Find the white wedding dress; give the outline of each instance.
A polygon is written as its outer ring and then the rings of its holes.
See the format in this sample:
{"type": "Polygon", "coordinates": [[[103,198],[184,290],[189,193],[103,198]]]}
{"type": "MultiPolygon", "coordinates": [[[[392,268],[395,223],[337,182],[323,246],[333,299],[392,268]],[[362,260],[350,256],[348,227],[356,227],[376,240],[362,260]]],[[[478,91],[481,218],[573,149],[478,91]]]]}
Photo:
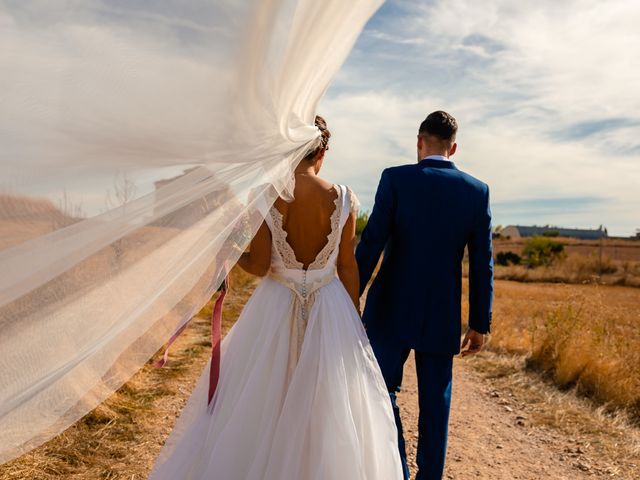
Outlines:
{"type": "Polygon", "coordinates": [[[207,406],[208,364],[160,455],[150,477],[154,480],[203,479],[222,480],[399,480],[403,478],[397,443],[397,432],[387,390],[361,321],[346,290],[336,274],[336,261],[341,233],[351,210],[357,208],[355,196],[345,186],[336,186],[338,193],[327,244],[306,271],[298,261],[286,238],[280,213],[273,206],[265,218],[273,238],[271,269],[252,295],[235,325],[223,340],[220,379],[211,407],[207,406]]]}

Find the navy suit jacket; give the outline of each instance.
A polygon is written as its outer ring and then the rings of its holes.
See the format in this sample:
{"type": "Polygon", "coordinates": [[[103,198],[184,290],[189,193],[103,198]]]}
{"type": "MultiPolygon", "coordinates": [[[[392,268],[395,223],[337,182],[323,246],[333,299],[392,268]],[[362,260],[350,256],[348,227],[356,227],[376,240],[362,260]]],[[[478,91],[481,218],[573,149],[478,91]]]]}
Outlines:
{"type": "Polygon", "coordinates": [[[383,171],[375,198],[375,205],[356,251],[360,275],[360,289],[362,294],[384,250],[383,262],[368,294],[363,320],[371,340],[390,342],[397,346],[437,354],[457,354],[460,350],[461,324],[461,291],[462,263],[466,245],[469,253],[469,326],[482,334],[490,331],[493,290],[493,264],[489,189],[486,184],[461,171],[450,161],[426,159],[414,164],[388,168],[383,171]]]}

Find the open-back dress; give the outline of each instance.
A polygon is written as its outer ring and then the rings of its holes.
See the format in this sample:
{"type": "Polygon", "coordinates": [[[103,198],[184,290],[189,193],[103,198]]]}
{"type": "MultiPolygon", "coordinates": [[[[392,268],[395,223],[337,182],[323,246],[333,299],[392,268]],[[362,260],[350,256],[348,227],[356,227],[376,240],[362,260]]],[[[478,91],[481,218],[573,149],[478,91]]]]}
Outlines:
{"type": "Polygon", "coordinates": [[[219,384],[210,406],[207,401],[208,369],[207,365],[165,445],[150,476],[151,480],[347,480],[399,480],[403,478],[397,443],[397,431],[387,390],[359,316],[337,273],[336,261],[342,231],[351,211],[357,209],[357,199],[347,187],[336,185],[337,195],[327,243],[307,269],[299,262],[287,239],[280,212],[273,206],[265,218],[272,236],[271,269],[248,301],[236,323],[223,340],[219,384]]]}

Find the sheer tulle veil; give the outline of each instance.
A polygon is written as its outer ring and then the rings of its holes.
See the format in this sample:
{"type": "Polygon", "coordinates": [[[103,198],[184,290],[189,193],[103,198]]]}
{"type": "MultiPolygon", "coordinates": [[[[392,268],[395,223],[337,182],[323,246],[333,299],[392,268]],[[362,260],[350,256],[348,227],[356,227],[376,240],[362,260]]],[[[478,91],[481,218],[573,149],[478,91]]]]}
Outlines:
{"type": "Polygon", "coordinates": [[[209,299],[256,230],[276,196],[292,194],[292,171],[306,152],[317,144],[319,134],[313,123],[317,105],[369,17],[379,8],[382,0],[166,0],[138,2],[94,0],[0,2],[0,464],[26,452],[64,430],[121,386],[209,299]]]}

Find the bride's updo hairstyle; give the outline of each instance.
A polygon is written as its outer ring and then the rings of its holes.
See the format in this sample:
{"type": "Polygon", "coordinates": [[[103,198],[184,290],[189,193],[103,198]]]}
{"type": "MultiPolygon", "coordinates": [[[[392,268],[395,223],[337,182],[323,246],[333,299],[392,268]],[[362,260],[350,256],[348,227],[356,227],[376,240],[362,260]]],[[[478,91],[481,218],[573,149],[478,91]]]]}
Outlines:
{"type": "Polygon", "coordinates": [[[325,119],[318,115],[315,118],[315,124],[321,132],[321,138],[320,145],[309,152],[304,158],[304,160],[314,162],[317,156],[320,152],[328,149],[328,144],[331,134],[327,127],[325,119]]]}

